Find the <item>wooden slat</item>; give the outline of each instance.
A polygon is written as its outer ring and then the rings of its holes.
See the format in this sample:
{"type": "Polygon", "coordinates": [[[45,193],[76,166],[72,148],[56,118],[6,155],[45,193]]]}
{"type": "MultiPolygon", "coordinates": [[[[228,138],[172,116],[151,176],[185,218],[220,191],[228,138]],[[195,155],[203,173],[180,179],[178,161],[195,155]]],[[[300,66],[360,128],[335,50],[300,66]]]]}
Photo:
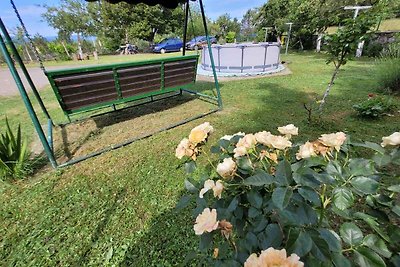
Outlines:
{"type": "Polygon", "coordinates": [[[160,85],[144,85],[141,87],[136,87],[129,90],[130,89],[127,89],[122,92],[123,97],[127,97],[149,92],[156,91],[160,90],[160,85]]]}
{"type": "Polygon", "coordinates": [[[116,95],[114,92],[113,94],[100,96],[101,97],[95,97],[91,98],[83,99],[80,100],[75,102],[71,102],[65,105],[67,109],[67,110],[71,110],[89,106],[96,104],[101,103],[108,101],[111,101],[116,99],[116,95]]]}
{"type": "Polygon", "coordinates": [[[89,83],[94,81],[109,80],[113,78],[113,71],[102,71],[104,72],[96,73],[83,73],[71,75],[66,76],[66,75],[54,78],[55,83],[58,87],[63,86],[65,86],[77,84],[89,83]]]}
{"type": "Polygon", "coordinates": [[[192,66],[197,64],[197,61],[195,60],[187,60],[183,61],[171,62],[165,63],[165,68],[179,68],[183,66],[192,66]]]}
{"type": "Polygon", "coordinates": [[[75,102],[75,101],[89,98],[97,96],[101,96],[105,95],[114,94],[117,98],[117,94],[114,86],[106,88],[105,88],[93,91],[90,91],[78,94],[68,95],[67,96],[65,95],[62,97],[64,102],[66,103],[75,102]]]}
{"type": "Polygon", "coordinates": [[[109,88],[114,88],[115,91],[115,84],[114,80],[110,80],[108,81],[95,82],[92,84],[87,83],[83,84],[77,84],[73,86],[71,85],[66,88],[67,87],[59,87],[59,91],[62,96],[67,96],[80,94],[84,94],[84,93],[96,91],[109,88]]]}
{"type": "Polygon", "coordinates": [[[143,67],[132,67],[134,68],[121,69],[117,70],[117,72],[120,78],[127,77],[138,76],[142,76],[147,74],[156,73],[160,73],[161,69],[160,63],[156,65],[154,65],[143,67]]]}
{"type": "Polygon", "coordinates": [[[189,78],[190,77],[177,77],[179,78],[169,80],[165,82],[165,87],[172,87],[184,85],[188,84],[193,82],[193,77],[189,78]]]}
{"type": "Polygon", "coordinates": [[[148,81],[152,81],[156,80],[161,81],[161,77],[160,73],[156,73],[154,74],[143,76],[137,76],[120,78],[119,80],[121,85],[126,84],[134,83],[135,82],[148,81]]]}
{"type": "Polygon", "coordinates": [[[181,68],[179,69],[175,69],[165,70],[165,75],[172,74],[174,74],[182,72],[193,72],[195,71],[195,67],[194,66],[190,66],[188,67],[181,68]]]}

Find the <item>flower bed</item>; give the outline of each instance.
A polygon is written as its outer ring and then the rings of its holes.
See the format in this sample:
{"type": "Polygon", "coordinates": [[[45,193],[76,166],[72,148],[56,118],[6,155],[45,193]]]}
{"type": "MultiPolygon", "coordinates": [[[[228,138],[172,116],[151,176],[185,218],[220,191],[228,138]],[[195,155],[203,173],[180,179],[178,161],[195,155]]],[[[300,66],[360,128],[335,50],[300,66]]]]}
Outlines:
{"type": "Polygon", "coordinates": [[[298,128],[291,124],[277,129],[281,135],[275,135],[265,131],[253,134],[239,133],[222,137],[215,146],[211,146],[212,158],[207,154],[204,147],[208,137],[215,129],[208,123],[203,123],[192,130],[188,138],[183,140],[176,149],[176,157],[185,160],[185,169],[188,174],[195,175],[200,179],[188,178],[184,183],[190,195],[183,196],[177,206],[179,210],[195,199],[197,207],[192,211],[195,218],[194,233],[200,236],[199,253],[195,253],[187,259],[195,257],[203,264],[221,266],[331,266],[400,266],[400,207],[398,201],[400,186],[392,178],[393,186],[383,187],[382,179],[386,167],[400,165],[400,132],[382,138],[382,145],[369,142],[361,143],[352,142],[344,132],[321,135],[317,140],[299,144],[293,140],[298,134],[298,128]],[[361,148],[371,149],[375,155],[370,159],[356,157],[355,150],[361,148]],[[206,171],[202,175],[196,169],[196,161],[199,155],[208,157],[208,165],[200,169],[206,171]]]}

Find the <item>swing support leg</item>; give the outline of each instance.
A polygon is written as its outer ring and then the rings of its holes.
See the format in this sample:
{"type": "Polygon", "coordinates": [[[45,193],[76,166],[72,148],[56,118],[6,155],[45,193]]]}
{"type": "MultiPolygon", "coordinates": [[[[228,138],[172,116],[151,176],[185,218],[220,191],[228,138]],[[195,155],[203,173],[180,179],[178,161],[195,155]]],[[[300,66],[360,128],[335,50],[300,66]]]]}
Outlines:
{"type": "MultiPolygon", "coordinates": [[[[25,88],[19,75],[5,43],[3,39],[2,34],[0,34],[0,49],[3,55],[13,77],[15,81],[21,95],[23,101],[30,117],[33,123],[40,140],[44,148],[44,150],[50,161],[51,165],[55,168],[57,167],[57,163],[54,156],[53,151],[44,133],[33,107],[25,88]]],[[[7,35],[3,32],[4,35],[7,39],[7,35]]]]}

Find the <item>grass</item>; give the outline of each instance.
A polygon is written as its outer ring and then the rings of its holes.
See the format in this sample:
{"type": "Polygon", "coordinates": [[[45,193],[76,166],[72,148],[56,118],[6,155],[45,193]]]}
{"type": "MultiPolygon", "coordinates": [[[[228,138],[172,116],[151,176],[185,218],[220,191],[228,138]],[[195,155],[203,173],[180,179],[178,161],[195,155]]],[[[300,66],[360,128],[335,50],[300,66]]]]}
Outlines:
{"type": "MultiPolygon", "coordinates": [[[[144,266],[175,266],[183,263],[186,254],[197,246],[198,240],[193,231],[193,219],[188,211],[184,214],[176,214],[173,208],[182,193],[184,175],[174,154],[175,147],[183,137],[189,133],[190,129],[204,121],[209,121],[216,129],[208,145],[213,144],[220,136],[239,131],[251,132],[270,130],[276,133],[276,127],[292,123],[299,127],[303,140],[316,138],[319,134],[343,130],[354,138],[379,142],[380,138],[398,130],[400,119],[399,112],[393,117],[385,117],[376,121],[359,119],[352,109],[353,105],[366,99],[368,93],[377,93],[378,84],[374,72],[374,62],[365,60],[352,62],[345,66],[333,88],[325,110],[325,114],[320,123],[308,126],[302,102],[313,96],[321,96],[329,80],[333,67],[325,65],[325,56],[312,53],[292,54],[284,58],[293,75],[221,82],[224,110],[208,117],[159,134],[125,147],[61,170],[55,170],[45,167],[33,177],[12,184],[0,183],[0,221],[0,265],[9,266],[99,265],[144,266]]],[[[32,128],[19,98],[0,98],[0,114],[6,114],[14,125],[20,121],[26,133],[32,133],[32,128]]],[[[145,115],[152,118],[139,124],[131,124],[131,128],[165,123],[169,113],[188,115],[198,104],[174,105],[165,111],[158,110],[154,113],[145,115]]],[[[46,103],[57,120],[64,120],[50,91],[46,88],[43,92],[46,103]]],[[[196,87],[205,91],[213,85],[208,82],[198,82],[196,87]]],[[[106,143],[111,136],[101,140],[106,143]]],[[[112,126],[117,130],[120,124],[112,126]]],[[[5,115],[0,115],[1,122],[5,115]]]]}

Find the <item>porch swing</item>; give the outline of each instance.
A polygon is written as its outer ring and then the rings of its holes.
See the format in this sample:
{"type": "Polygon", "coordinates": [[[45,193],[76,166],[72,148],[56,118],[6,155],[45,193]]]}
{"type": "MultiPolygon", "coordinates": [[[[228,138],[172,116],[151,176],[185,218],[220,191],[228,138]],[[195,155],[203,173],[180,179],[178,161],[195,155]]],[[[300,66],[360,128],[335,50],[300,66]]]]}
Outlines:
{"type": "MultiPolygon", "coordinates": [[[[71,116],[110,107],[115,111],[118,105],[148,99],[145,103],[154,101],[155,96],[158,100],[170,97],[170,93],[178,92],[176,95],[186,93],[210,100],[218,106],[212,111],[179,122],[144,136],[136,137],[119,144],[110,146],[93,153],[69,161],[59,165],[54,157],[52,134],[53,121],[50,116],[3,23],[0,17],[0,47],[19,90],[47,155],[53,167],[61,167],[73,164],[152,135],[161,131],[167,130],[217,111],[223,107],[217,78],[214,65],[214,83],[213,96],[194,91],[190,88],[196,81],[197,66],[199,55],[186,55],[187,28],[190,11],[189,1],[195,2],[196,0],[122,0],[130,4],[144,3],[150,5],[160,4],[167,8],[175,8],[181,3],[185,4],[184,34],[183,39],[184,44],[181,56],[142,61],[75,68],[59,70],[46,70],[38,52],[27,31],[13,0],[9,0],[16,14],[27,37],[31,44],[42,69],[47,77],[62,110],[71,123],[71,116]],[[46,138],[23,84],[12,60],[8,49],[10,49],[16,61],[20,66],[43,112],[48,119],[48,133],[46,138]]],[[[199,3],[208,44],[211,52],[211,47],[202,0],[198,0],[199,3]]],[[[111,3],[121,2],[121,0],[105,0],[111,3]]],[[[85,0],[89,2],[98,0],[85,0]]],[[[90,118],[90,115],[82,118],[90,118]]],[[[210,58],[213,63],[212,54],[210,58]]]]}

